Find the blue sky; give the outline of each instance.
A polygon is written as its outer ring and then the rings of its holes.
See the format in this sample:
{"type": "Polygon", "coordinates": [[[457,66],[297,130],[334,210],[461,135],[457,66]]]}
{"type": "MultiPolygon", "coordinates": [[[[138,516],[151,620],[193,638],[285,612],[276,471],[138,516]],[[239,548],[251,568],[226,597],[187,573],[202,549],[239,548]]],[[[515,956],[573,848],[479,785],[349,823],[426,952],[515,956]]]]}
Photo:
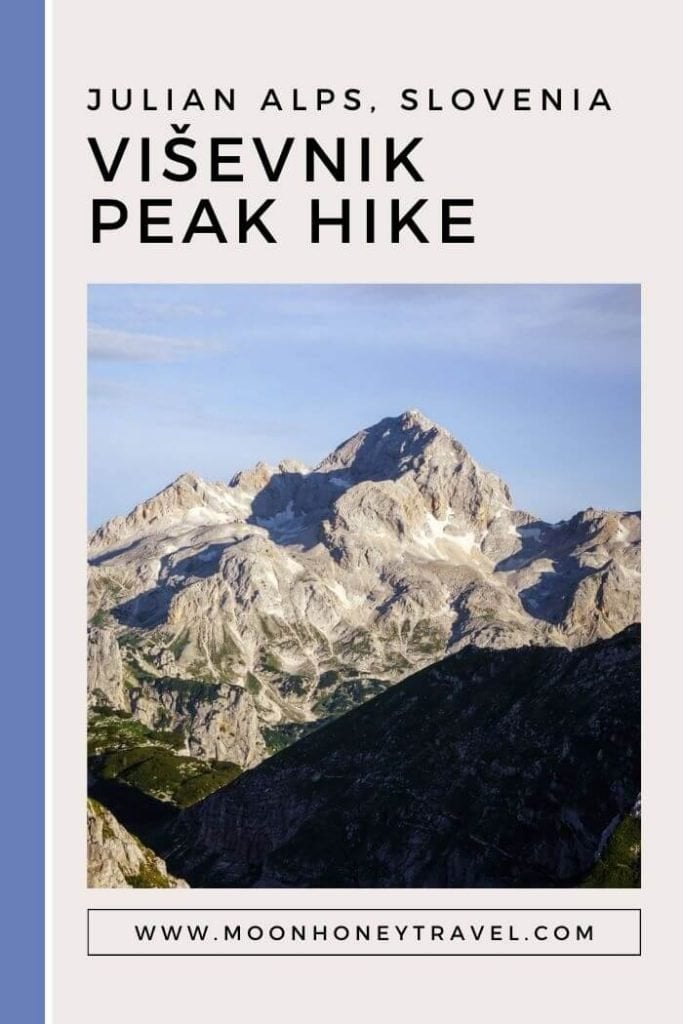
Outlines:
{"type": "Polygon", "coordinates": [[[640,292],[636,285],[94,285],[89,288],[89,520],[92,527],[155,493],[182,472],[192,470],[211,480],[224,479],[259,460],[275,463],[290,456],[313,465],[356,430],[415,407],[450,430],[482,465],[499,473],[511,487],[515,504],[553,522],[588,506],[627,509],[640,508],[640,292]]]}

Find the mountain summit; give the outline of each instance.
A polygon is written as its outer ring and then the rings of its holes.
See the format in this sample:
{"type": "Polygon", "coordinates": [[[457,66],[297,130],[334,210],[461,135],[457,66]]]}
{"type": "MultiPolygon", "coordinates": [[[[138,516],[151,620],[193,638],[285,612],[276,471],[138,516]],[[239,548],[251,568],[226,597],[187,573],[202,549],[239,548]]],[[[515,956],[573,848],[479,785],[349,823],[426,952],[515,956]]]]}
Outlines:
{"type": "Polygon", "coordinates": [[[89,680],[93,706],[123,711],[149,728],[180,730],[188,753],[249,766],[322,720],[333,717],[432,662],[471,643],[481,647],[510,648],[532,644],[574,647],[611,636],[639,618],[639,514],[587,510],[560,524],[548,524],[513,508],[509,488],[498,476],[483,469],[451,434],[414,409],[357,432],[312,469],[295,462],[256,466],[236,474],[229,483],[210,483],[186,473],[126,516],[110,520],[91,536],[89,588],[90,611],[89,680]]]}
{"type": "Polygon", "coordinates": [[[463,525],[479,525],[486,520],[486,512],[495,512],[512,504],[508,487],[496,475],[484,471],[476,464],[467,451],[448,431],[434,423],[417,410],[410,410],[397,417],[385,418],[374,426],[355,434],[320,463],[318,470],[324,472],[347,473],[350,482],[399,480],[407,477],[412,479],[430,511],[436,514],[459,511],[463,525]]]}
{"type": "Polygon", "coordinates": [[[447,447],[454,462],[458,462],[468,453],[448,432],[431,421],[417,410],[409,410],[396,417],[387,417],[373,426],[358,432],[340,445],[319,464],[319,471],[349,470],[355,480],[370,479],[393,479],[419,467],[433,453],[434,449],[447,447]]]}

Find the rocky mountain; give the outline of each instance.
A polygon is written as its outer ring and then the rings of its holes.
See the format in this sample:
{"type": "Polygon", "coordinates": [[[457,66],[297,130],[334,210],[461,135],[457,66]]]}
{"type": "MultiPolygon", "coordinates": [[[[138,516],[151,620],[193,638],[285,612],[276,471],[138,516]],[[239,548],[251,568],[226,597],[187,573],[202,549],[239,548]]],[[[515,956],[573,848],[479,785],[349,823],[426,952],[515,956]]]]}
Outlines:
{"type": "Polygon", "coordinates": [[[589,509],[555,525],[515,509],[507,485],[480,467],[456,439],[418,412],[409,411],[354,434],[312,470],[296,462],[257,466],[236,475],[229,483],[208,483],[188,473],[125,516],[109,521],[91,535],[89,557],[89,685],[91,705],[100,713],[117,709],[151,729],[182,733],[185,754],[250,767],[310,729],[373,696],[422,667],[468,645],[502,650],[532,645],[573,649],[613,635],[639,619],[640,514],[589,509]]]}
{"type": "Polygon", "coordinates": [[[537,646],[505,651],[470,647],[414,675],[369,702],[307,736],[186,811],[173,824],[164,849],[169,865],[198,887],[534,887],[575,885],[597,865],[621,822],[630,817],[640,790],[640,628],[633,625],[616,637],[576,650],[537,646]]]}
{"type": "Polygon", "coordinates": [[[93,888],[187,888],[187,883],[168,874],[164,862],[125,829],[108,810],[95,800],[89,799],[87,813],[88,845],[88,887],[93,888]]]}

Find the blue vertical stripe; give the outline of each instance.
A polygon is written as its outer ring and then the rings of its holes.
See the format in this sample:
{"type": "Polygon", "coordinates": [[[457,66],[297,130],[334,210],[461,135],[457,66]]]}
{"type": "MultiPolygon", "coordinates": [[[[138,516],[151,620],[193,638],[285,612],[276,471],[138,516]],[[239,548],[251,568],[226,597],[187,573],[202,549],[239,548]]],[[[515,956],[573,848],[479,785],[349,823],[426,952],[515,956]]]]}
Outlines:
{"type": "Polygon", "coordinates": [[[37,0],[24,0],[4,8],[0,73],[4,113],[0,163],[2,215],[2,400],[0,404],[0,433],[3,448],[0,502],[3,544],[2,577],[2,759],[3,824],[0,845],[0,873],[5,891],[2,952],[3,978],[0,1015],[3,1020],[33,1024],[44,1019],[44,577],[44,134],[44,6],[37,0]]]}

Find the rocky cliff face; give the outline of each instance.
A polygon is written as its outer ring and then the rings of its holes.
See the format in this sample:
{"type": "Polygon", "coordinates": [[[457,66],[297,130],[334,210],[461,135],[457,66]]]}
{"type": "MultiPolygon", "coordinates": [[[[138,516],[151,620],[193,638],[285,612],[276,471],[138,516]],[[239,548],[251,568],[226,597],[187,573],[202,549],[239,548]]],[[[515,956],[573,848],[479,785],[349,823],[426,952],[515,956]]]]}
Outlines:
{"type": "Polygon", "coordinates": [[[152,729],[183,728],[188,752],[252,766],[271,750],[465,645],[502,649],[532,644],[574,648],[612,635],[639,618],[640,515],[589,509],[560,524],[548,524],[513,508],[509,489],[497,476],[482,469],[452,436],[418,412],[410,411],[355,434],[312,470],[292,461],[243,471],[227,483],[210,484],[187,474],[125,517],[111,520],[91,536],[89,587],[91,622],[89,677],[92,703],[129,713],[152,729]]]}
{"type": "Polygon", "coordinates": [[[252,697],[243,687],[222,682],[199,683],[173,678],[142,679],[129,693],[129,702],[134,719],[153,729],[161,725],[168,731],[183,731],[186,736],[186,752],[193,756],[210,760],[229,761],[247,768],[261,760],[265,754],[265,745],[259,727],[259,722],[252,697]]]}
{"type": "Polygon", "coordinates": [[[88,839],[88,888],[170,888],[187,887],[187,883],[168,874],[164,862],[125,829],[110,812],[95,800],[88,800],[87,817],[88,839]]]}
{"type": "Polygon", "coordinates": [[[89,703],[94,706],[101,705],[117,709],[125,708],[128,703],[128,696],[124,683],[123,661],[116,635],[112,630],[100,629],[92,625],[88,631],[88,691],[89,703]]]}
{"type": "Polygon", "coordinates": [[[178,816],[162,849],[170,866],[196,886],[319,887],[536,887],[576,885],[603,860],[620,823],[629,821],[639,792],[640,632],[634,625],[617,636],[574,651],[553,647],[498,651],[470,647],[417,674],[289,747],[178,816]]]}

